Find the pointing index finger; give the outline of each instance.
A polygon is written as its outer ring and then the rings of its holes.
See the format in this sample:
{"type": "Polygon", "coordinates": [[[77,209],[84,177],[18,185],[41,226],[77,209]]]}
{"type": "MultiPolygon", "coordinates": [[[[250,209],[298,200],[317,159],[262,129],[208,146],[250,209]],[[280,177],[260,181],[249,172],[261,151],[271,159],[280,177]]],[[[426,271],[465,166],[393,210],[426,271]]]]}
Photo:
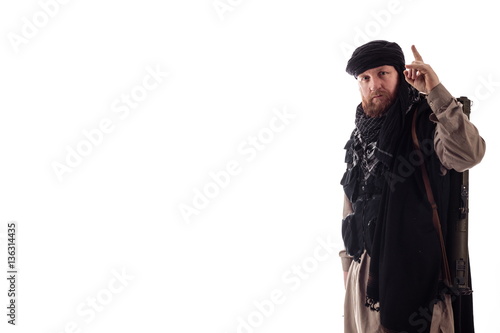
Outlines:
{"type": "Polygon", "coordinates": [[[423,62],[422,56],[420,55],[415,46],[416,45],[412,45],[411,48],[412,51],[415,59],[417,61],[421,61],[423,62]]]}

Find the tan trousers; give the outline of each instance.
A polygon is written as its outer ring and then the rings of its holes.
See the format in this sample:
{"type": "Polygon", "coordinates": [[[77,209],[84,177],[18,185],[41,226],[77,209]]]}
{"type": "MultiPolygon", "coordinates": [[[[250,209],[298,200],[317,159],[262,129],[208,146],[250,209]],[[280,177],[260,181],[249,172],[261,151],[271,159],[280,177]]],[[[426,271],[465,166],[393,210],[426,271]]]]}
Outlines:
{"type": "MultiPolygon", "coordinates": [[[[380,325],[380,320],[379,313],[371,310],[365,306],[366,292],[370,262],[370,258],[365,252],[361,257],[361,262],[359,263],[353,261],[349,268],[347,279],[344,309],[344,333],[388,333],[380,325]]],[[[430,330],[431,333],[454,333],[453,313],[450,295],[446,295],[445,302],[438,302],[434,307],[430,330]]],[[[422,319],[421,325],[427,325],[422,319]]]]}

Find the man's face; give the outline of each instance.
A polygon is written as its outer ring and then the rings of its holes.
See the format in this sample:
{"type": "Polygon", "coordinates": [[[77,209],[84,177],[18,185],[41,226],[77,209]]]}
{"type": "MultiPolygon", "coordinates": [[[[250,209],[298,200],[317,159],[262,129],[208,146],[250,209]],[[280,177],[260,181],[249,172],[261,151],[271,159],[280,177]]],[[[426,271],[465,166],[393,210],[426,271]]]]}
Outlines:
{"type": "Polygon", "coordinates": [[[365,113],[366,114],[371,117],[378,117],[383,115],[387,111],[394,101],[397,93],[398,79],[398,73],[393,66],[386,65],[370,69],[358,75],[357,78],[359,85],[362,98],[362,106],[365,113]]]}

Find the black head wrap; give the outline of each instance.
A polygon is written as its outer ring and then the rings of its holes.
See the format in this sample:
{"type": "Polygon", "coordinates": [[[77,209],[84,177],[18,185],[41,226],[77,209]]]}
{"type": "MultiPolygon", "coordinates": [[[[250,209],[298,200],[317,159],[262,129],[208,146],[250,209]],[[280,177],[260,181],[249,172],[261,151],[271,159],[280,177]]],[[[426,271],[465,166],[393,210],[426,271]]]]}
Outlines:
{"type": "Polygon", "coordinates": [[[353,53],[351,58],[348,62],[346,69],[346,72],[356,77],[360,74],[369,69],[387,65],[394,66],[401,75],[405,68],[405,60],[403,52],[401,48],[397,43],[380,40],[375,40],[358,47],[353,53]]]}

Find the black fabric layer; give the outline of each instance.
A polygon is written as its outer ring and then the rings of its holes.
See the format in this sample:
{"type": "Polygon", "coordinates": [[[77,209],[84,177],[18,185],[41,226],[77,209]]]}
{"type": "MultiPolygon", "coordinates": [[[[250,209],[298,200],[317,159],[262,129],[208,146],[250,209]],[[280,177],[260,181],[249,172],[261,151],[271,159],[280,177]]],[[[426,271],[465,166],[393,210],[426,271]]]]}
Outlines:
{"type": "MultiPolygon", "coordinates": [[[[385,175],[387,185],[384,191],[372,248],[370,272],[367,293],[369,300],[368,305],[379,308],[382,327],[397,332],[417,333],[429,332],[434,304],[442,299],[444,293],[452,293],[440,280],[442,262],[440,244],[432,219],[432,210],[428,201],[423,183],[420,168],[421,161],[414,150],[411,135],[411,118],[415,109],[406,116],[404,131],[400,138],[396,156],[390,172],[385,175]]],[[[424,154],[426,167],[429,175],[433,192],[439,211],[443,234],[447,235],[448,223],[448,208],[450,193],[450,173],[442,176],[440,172],[441,165],[433,149],[435,125],[428,119],[431,112],[427,102],[423,101],[418,105],[417,129],[420,145],[424,154]]],[[[465,304],[459,306],[466,312],[472,309],[472,299],[460,298],[465,304]]],[[[464,320],[464,325],[474,326],[472,320],[464,320]]]]}
{"type": "Polygon", "coordinates": [[[396,43],[383,40],[375,40],[358,47],[353,53],[351,58],[350,58],[346,67],[346,72],[356,77],[360,74],[369,69],[370,69],[386,65],[394,66],[398,71],[404,70],[405,63],[404,54],[400,46],[396,43]]]}
{"type": "Polygon", "coordinates": [[[382,173],[391,166],[396,148],[399,143],[397,139],[403,131],[405,115],[412,105],[420,100],[420,94],[405,81],[402,71],[399,75],[398,91],[396,100],[384,116],[385,120],[375,126],[365,126],[370,120],[360,120],[359,113],[361,105],[356,107],[356,127],[345,147],[347,168],[341,180],[345,193],[353,205],[354,215],[343,220],[342,227],[342,233],[344,244],[348,254],[358,260],[365,249],[370,255],[371,251],[372,237],[374,232],[378,209],[378,204],[370,201],[381,194],[384,181],[382,173]],[[366,145],[373,143],[375,147],[371,161],[364,160],[366,145]],[[361,131],[367,132],[369,127],[369,134],[365,137],[377,138],[377,142],[363,142],[361,131]],[[372,177],[368,177],[361,166],[364,162],[373,172],[372,177]],[[374,135],[375,128],[379,133],[374,135]]]}
{"type": "MultiPolygon", "coordinates": [[[[394,331],[423,332],[418,325],[419,310],[423,309],[432,315],[433,301],[438,299],[439,274],[441,265],[440,244],[432,222],[432,211],[422,183],[421,173],[418,164],[422,161],[415,161],[415,154],[411,137],[411,118],[415,110],[407,114],[403,134],[398,138],[393,138],[399,142],[391,172],[386,173],[385,178],[388,182],[382,198],[382,202],[375,234],[367,293],[371,305],[379,304],[381,324],[386,328],[394,331]]],[[[420,139],[433,141],[434,125],[428,119],[430,109],[421,103],[419,110],[417,131],[420,139]]],[[[439,168],[435,169],[435,153],[424,154],[430,175],[439,174],[439,168]]],[[[447,209],[447,204],[441,201],[446,196],[439,190],[436,194],[440,214],[447,209]]],[[[447,177],[442,177],[433,183],[433,189],[443,190],[447,177]]]]}

